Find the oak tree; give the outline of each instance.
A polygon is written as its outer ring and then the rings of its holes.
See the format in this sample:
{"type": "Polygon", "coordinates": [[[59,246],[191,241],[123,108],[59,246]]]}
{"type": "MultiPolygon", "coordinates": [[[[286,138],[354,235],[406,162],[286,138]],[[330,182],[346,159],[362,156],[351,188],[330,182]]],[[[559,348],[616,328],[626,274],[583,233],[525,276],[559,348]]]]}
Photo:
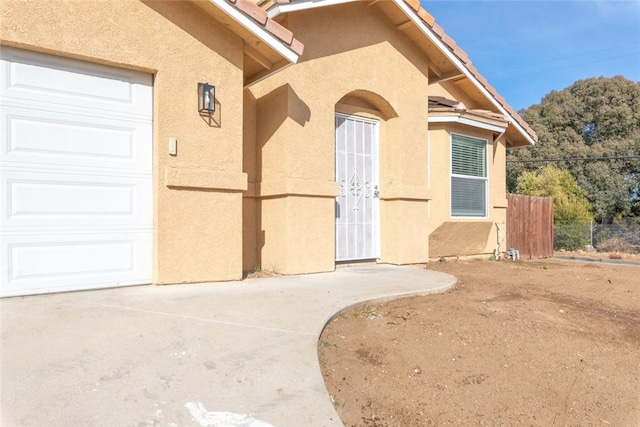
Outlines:
{"type": "Polygon", "coordinates": [[[540,140],[535,147],[508,150],[507,185],[510,192],[515,190],[518,177],[527,171],[539,171],[551,159],[556,167],[570,172],[580,187],[584,189],[597,219],[634,215],[640,215],[640,130],[640,83],[631,81],[621,76],[610,78],[591,78],[578,81],[566,89],[549,93],[541,101],[520,113],[538,134],[540,140]],[[519,162],[526,159],[534,162],[519,162]]]}

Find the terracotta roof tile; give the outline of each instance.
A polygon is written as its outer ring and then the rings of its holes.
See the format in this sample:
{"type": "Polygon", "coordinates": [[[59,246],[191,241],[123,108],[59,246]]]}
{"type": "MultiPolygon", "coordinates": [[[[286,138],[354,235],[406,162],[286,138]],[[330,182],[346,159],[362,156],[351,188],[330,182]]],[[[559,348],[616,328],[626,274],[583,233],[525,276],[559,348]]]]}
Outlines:
{"type": "Polygon", "coordinates": [[[436,22],[434,22],[434,23],[431,27],[433,31],[438,37],[442,38],[443,34],[444,36],[444,31],[442,27],[436,22]]]}
{"type": "Polygon", "coordinates": [[[470,63],[467,65],[467,69],[474,75],[478,74],[478,70],[470,63]]]}
{"type": "Polygon", "coordinates": [[[424,9],[420,8],[418,11],[418,15],[422,20],[424,22],[431,27],[435,24],[435,18],[424,9]]]}
{"type": "MultiPolygon", "coordinates": [[[[458,46],[454,40],[446,34],[441,26],[437,23],[432,15],[422,8],[419,0],[403,0],[433,32],[454,55],[458,58],[473,77],[489,92],[490,96],[508,112],[512,119],[516,121],[534,141],[538,140],[536,133],[530,127],[497,92],[472,64],[466,52],[458,46]]],[[[226,0],[248,16],[252,18],[266,30],[287,45],[299,55],[303,53],[303,44],[293,37],[292,32],[270,18],[263,9],[249,0],[226,0]]],[[[287,4],[292,0],[274,0],[276,4],[287,4]]]]}
{"type": "Polygon", "coordinates": [[[463,63],[468,64],[470,63],[470,60],[468,56],[465,51],[461,49],[456,45],[457,46],[454,46],[453,52],[463,63]]]}
{"type": "Polygon", "coordinates": [[[419,0],[404,0],[413,10],[417,12],[422,9],[419,0]]]}
{"type": "Polygon", "coordinates": [[[457,47],[455,40],[443,32],[442,36],[440,36],[440,37],[447,47],[452,51],[454,51],[454,48],[457,47]]]}
{"type": "MultiPolygon", "coordinates": [[[[264,29],[286,45],[294,52],[298,55],[302,54],[304,46],[301,42],[295,39],[292,32],[274,20],[268,17],[268,13],[250,0],[228,0],[226,1],[247,16],[251,18],[264,29]]],[[[288,3],[288,0],[277,0],[278,3],[288,3]]]]}
{"type": "Polygon", "coordinates": [[[458,101],[449,99],[441,96],[428,96],[428,104],[429,108],[435,108],[440,107],[453,108],[462,104],[458,101]]]}
{"type": "Polygon", "coordinates": [[[293,33],[288,29],[282,26],[282,25],[271,19],[269,19],[265,25],[265,29],[270,32],[275,36],[286,43],[290,47],[293,42],[294,38],[293,33]]]}
{"type": "Polygon", "coordinates": [[[292,50],[300,55],[301,55],[304,49],[304,45],[298,40],[294,38],[290,46],[292,50]]]}
{"type": "MultiPolygon", "coordinates": [[[[477,74],[475,77],[481,84],[487,88],[490,86],[489,82],[481,74],[477,74]]],[[[497,94],[494,94],[494,98],[495,98],[497,94]]]]}
{"type": "Polygon", "coordinates": [[[254,3],[248,0],[227,0],[233,3],[236,8],[255,20],[259,24],[264,26],[269,18],[266,12],[259,7],[254,3]]]}
{"type": "Polygon", "coordinates": [[[431,28],[435,35],[440,38],[447,48],[464,64],[467,69],[475,78],[504,109],[508,112],[512,119],[516,121],[534,141],[538,140],[536,133],[506,101],[489,83],[478,71],[471,63],[466,52],[457,45],[454,40],[445,33],[442,27],[438,25],[430,14],[420,7],[418,2],[418,9],[416,9],[415,0],[403,0],[416,11],[417,14],[426,25],[431,28]]]}

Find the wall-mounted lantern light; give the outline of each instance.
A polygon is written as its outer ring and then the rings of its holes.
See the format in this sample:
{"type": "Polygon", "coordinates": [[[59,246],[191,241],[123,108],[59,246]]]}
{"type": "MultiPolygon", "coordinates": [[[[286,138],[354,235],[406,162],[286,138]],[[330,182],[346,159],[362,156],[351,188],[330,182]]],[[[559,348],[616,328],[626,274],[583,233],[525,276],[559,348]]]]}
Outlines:
{"type": "Polygon", "coordinates": [[[215,86],[211,85],[207,83],[198,83],[198,110],[200,114],[207,115],[211,115],[215,110],[215,86]]]}

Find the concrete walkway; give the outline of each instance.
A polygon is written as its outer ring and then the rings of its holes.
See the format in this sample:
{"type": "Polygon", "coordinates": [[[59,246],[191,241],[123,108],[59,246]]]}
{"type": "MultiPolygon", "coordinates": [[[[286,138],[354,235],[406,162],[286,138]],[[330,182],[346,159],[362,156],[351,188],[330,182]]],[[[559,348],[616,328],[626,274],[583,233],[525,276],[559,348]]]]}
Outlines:
{"type": "Polygon", "coordinates": [[[1,426],[252,426],[342,426],[325,389],[317,357],[317,340],[327,322],[337,313],[359,302],[442,292],[455,286],[455,277],[417,268],[376,265],[338,268],[334,273],[246,280],[239,282],[167,286],[146,286],[4,299],[0,301],[1,326],[0,367],[1,426]]]}

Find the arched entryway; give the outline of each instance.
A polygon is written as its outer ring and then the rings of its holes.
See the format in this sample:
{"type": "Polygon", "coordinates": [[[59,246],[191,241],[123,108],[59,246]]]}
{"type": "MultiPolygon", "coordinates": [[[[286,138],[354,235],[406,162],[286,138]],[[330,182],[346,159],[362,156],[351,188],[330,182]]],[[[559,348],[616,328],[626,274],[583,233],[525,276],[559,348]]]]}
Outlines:
{"type": "Polygon", "coordinates": [[[397,116],[396,112],[386,100],[373,92],[358,89],[346,95],[336,104],[335,125],[335,179],[339,186],[339,191],[335,205],[335,256],[336,262],[363,260],[374,260],[380,258],[380,192],[379,187],[380,165],[379,135],[380,119],[385,120],[397,116]]]}

